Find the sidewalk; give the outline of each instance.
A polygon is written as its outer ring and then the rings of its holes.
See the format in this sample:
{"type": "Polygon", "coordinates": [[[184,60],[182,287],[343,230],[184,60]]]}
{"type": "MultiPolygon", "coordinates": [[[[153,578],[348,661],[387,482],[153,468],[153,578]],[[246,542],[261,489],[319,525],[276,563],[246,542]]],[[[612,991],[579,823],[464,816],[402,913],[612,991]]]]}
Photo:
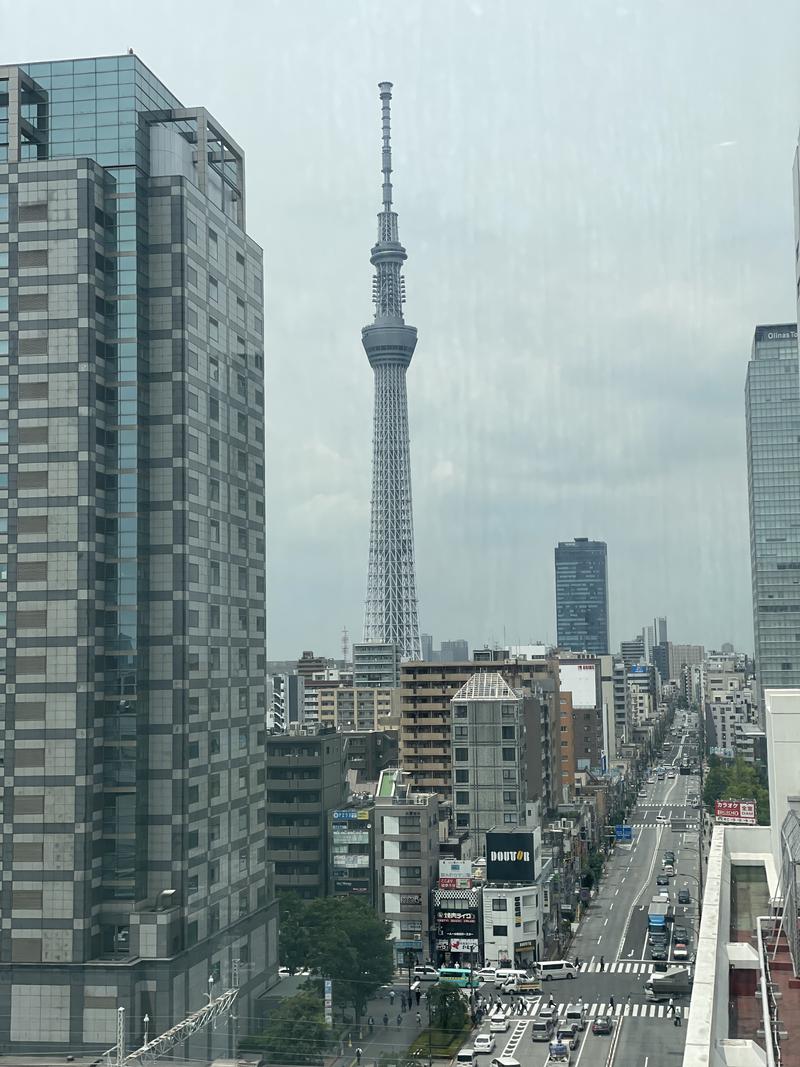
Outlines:
{"type": "Polygon", "coordinates": [[[401,997],[407,990],[406,985],[396,983],[393,987],[396,993],[393,1006],[388,997],[377,997],[369,1002],[361,1023],[362,1035],[358,1040],[354,1034],[351,1044],[346,1042],[341,1054],[332,1061],[339,1067],[353,1067],[356,1063],[356,1047],[362,1048],[361,1067],[374,1067],[381,1055],[406,1050],[427,1025],[427,1015],[424,996],[418,1008],[412,995],[411,1009],[403,1013],[401,997]],[[370,1035],[367,1020],[372,1016],[374,1020],[374,1032],[370,1035]],[[415,1020],[418,1010],[422,1018],[419,1026],[415,1020]],[[384,1015],[388,1016],[388,1027],[383,1024],[384,1015]],[[397,1025],[397,1016],[401,1015],[401,1026],[397,1025]]]}

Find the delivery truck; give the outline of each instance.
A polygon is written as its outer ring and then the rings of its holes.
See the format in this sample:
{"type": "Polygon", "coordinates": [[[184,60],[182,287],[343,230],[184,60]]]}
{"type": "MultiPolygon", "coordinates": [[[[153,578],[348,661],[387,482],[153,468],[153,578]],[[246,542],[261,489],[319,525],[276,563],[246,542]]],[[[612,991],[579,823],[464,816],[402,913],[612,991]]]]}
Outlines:
{"type": "Polygon", "coordinates": [[[665,972],[654,972],[650,977],[645,986],[646,999],[656,1001],[685,996],[690,994],[692,989],[692,976],[689,967],[669,967],[665,972]]]}

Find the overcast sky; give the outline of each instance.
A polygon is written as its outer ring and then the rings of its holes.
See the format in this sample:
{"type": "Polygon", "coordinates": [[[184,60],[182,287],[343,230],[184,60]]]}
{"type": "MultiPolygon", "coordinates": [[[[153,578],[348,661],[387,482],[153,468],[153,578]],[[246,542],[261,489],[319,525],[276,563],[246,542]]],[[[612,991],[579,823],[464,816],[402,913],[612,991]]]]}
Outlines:
{"type": "Polygon", "coordinates": [[[380,201],[379,79],[393,80],[394,182],[401,237],[408,250],[406,319],[420,331],[408,377],[420,621],[436,640],[466,636],[471,643],[555,639],[553,545],[577,535],[608,541],[613,645],[664,613],[672,640],[752,646],[743,388],[754,324],[795,320],[791,171],[800,114],[800,4],[734,1],[474,0],[291,0],[36,4],[0,0],[0,42],[7,63],[119,53],[131,46],[186,105],[205,105],[246,150],[248,231],[266,250],[269,658],[294,657],[304,648],[338,656],[342,626],[361,638],[369,524],[372,379],[359,331],[372,318],[370,253],[380,201]]]}

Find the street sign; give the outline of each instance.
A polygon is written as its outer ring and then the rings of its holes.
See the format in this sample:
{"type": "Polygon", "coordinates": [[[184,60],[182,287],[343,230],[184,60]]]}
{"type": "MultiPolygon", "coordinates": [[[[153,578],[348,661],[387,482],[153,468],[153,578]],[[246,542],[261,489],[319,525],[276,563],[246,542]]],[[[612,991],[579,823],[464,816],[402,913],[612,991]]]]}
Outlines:
{"type": "Polygon", "coordinates": [[[627,825],[618,825],[614,827],[615,835],[615,840],[622,842],[632,842],[632,827],[627,825]]]}
{"type": "Polygon", "coordinates": [[[330,1027],[333,1023],[332,1002],[332,980],[327,977],[324,981],[324,1015],[326,1025],[330,1027]]]}

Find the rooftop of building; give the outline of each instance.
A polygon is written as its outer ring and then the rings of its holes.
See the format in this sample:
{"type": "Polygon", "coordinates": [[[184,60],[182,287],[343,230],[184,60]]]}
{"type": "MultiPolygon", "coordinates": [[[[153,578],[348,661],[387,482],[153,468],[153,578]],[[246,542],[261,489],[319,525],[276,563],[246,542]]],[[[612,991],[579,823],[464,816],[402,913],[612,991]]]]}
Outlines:
{"type": "Polygon", "coordinates": [[[456,693],[452,700],[485,700],[489,699],[504,700],[517,700],[517,695],[499,672],[485,672],[474,674],[456,693]]]}

